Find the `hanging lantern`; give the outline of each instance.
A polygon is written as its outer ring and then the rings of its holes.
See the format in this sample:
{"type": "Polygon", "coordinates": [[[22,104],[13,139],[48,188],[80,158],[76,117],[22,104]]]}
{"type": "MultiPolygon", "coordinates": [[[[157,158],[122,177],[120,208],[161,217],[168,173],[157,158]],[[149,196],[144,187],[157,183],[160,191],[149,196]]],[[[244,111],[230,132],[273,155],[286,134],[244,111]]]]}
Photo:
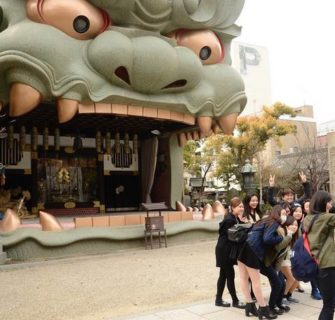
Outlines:
{"type": "Polygon", "coordinates": [[[137,153],[138,145],[138,135],[136,134],[134,134],[133,139],[133,152],[134,154],[137,153]]]}
{"type": "Polygon", "coordinates": [[[115,149],[115,153],[120,153],[121,151],[120,139],[120,135],[121,134],[117,133],[115,135],[115,143],[114,145],[115,149]]]}
{"type": "Polygon", "coordinates": [[[101,132],[99,131],[97,131],[96,136],[96,149],[97,153],[101,153],[102,151],[102,139],[101,132]]]}
{"type": "Polygon", "coordinates": [[[21,126],[20,131],[19,140],[20,150],[22,153],[25,149],[26,141],[26,133],[25,126],[21,126]]]}
{"type": "Polygon", "coordinates": [[[57,128],[55,129],[54,138],[54,143],[55,151],[58,151],[56,152],[60,151],[60,132],[59,128],[57,128]]]}
{"type": "Polygon", "coordinates": [[[33,127],[32,129],[31,140],[31,145],[32,151],[37,151],[38,145],[38,132],[37,127],[33,127]]]}
{"type": "Polygon", "coordinates": [[[49,148],[49,132],[48,128],[44,128],[43,139],[43,146],[44,150],[48,150],[49,148]]]}
{"type": "Polygon", "coordinates": [[[129,140],[129,135],[127,132],[124,137],[124,146],[125,150],[124,148],[126,154],[129,154],[130,153],[129,140]]]}
{"type": "Polygon", "coordinates": [[[111,134],[112,133],[108,132],[107,131],[105,139],[105,144],[106,152],[109,156],[111,153],[111,134]]]}
{"type": "Polygon", "coordinates": [[[8,149],[12,150],[14,146],[14,128],[13,126],[9,126],[8,131],[7,139],[7,143],[8,149]]]}

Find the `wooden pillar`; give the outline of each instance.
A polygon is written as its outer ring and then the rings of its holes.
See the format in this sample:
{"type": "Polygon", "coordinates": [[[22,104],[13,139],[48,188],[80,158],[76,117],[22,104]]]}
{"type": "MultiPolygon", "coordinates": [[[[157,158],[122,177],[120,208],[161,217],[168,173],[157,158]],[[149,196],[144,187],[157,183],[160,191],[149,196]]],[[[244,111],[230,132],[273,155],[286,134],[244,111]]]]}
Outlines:
{"type": "Polygon", "coordinates": [[[98,189],[98,193],[100,204],[100,212],[103,213],[105,212],[105,195],[104,176],[104,155],[100,153],[99,153],[97,157],[97,171],[98,189]]]}

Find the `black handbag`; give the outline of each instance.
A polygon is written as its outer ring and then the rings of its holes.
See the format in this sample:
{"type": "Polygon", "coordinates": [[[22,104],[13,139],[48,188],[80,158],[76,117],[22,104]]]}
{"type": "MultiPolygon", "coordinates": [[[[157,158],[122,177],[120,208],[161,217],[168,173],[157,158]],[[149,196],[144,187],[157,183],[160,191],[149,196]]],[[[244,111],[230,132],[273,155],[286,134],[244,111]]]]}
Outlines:
{"type": "Polygon", "coordinates": [[[248,223],[240,224],[238,223],[228,229],[228,240],[233,242],[240,243],[245,242],[247,238],[248,234],[248,233],[251,229],[253,225],[252,223],[248,223]]]}

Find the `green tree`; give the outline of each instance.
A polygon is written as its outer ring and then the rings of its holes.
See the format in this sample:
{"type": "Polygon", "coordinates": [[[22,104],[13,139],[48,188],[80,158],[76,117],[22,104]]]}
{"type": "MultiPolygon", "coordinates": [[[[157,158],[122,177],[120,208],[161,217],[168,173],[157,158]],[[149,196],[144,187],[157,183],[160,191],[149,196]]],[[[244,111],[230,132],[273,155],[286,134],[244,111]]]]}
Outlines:
{"type": "Polygon", "coordinates": [[[295,125],[290,124],[280,120],[279,118],[284,115],[289,115],[293,117],[296,115],[295,111],[290,107],[279,102],[270,107],[264,107],[262,113],[259,115],[239,117],[235,128],[236,133],[232,136],[219,135],[222,142],[222,148],[223,152],[219,155],[226,158],[228,153],[231,161],[227,162],[223,161],[218,161],[221,165],[217,167],[217,173],[234,169],[233,172],[237,180],[241,182],[241,169],[247,159],[252,161],[256,156],[259,153],[265,149],[267,143],[270,139],[274,139],[280,145],[280,137],[290,133],[294,133],[296,129],[295,125]],[[236,167],[231,166],[230,162],[235,163],[236,167]]]}
{"type": "MultiPolygon", "coordinates": [[[[275,139],[280,145],[280,137],[290,133],[294,133],[296,129],[295,126],[279,119],[283,115],[289,115],[293,117],[296,115],[292,108],[284,104],[278,102],[270,107],[264,107],[261,115],[247,116],[240,116],[236,124],[234,136],[227,136],[222,133],[210,136],[202,143],[201,152],[201,156],[195,152],[193,154],[195,141],[190,143],[186,146],[185,165],[185,169],[189,171],[189,168],[204,168],[208,169],[201,171],[207,174],[211,171],[212,176],[222,179],[229,191],[231,183],[241,182],[241,169],[247,159],[253,160],[257,154],[265,149],[267,142],[271,139],[275,139]]],[[[199,173],[199,171],[193,171],[193,173],[199,173]]],[[[202,175],[204,179],[207,177],[202,175]]]]}
{"type": "Polygon", "coordinates": [[[206,178],[208,174],[212,169],[215,162],[215,157],[216,151],[211,147],[211,143],[206,141],[205,139],[201,139],[198,141],[189,141],[184,149],[184,166],[185,170],[191,174],[196,177],[201,177],[202,179],[200,194],[200,196],[202,195],[205,187],[206,178]]]}

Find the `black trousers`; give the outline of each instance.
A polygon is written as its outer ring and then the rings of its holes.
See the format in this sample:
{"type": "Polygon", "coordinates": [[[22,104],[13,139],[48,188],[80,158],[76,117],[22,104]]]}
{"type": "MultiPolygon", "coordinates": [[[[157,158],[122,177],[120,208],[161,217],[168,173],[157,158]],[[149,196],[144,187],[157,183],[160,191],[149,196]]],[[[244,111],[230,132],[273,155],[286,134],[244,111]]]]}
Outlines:
{"type": "Polygon", "coordinates": [[[235,282],[235,275],[234,266],[233,262],[231,263],[226,263],[224,267],[220,267],[220,272],[219,277],[217,283],[217,291],[216,298],[217,300],[221,300],[225,287],[226,282],[227,282],[227,286],[233,302],[237,302],[238,300],[236,293],[235,282]]]}
{"type": "Polygon", "coordinates": [[[335,267],[331,267],[333,268],[320,269],[318,275],[317,280],[319,287],[320,292],[322,296],[323,302],[323,307],[319,316],[318,320],[333,320],[335,304],[335,267]]]}
{"type": "Polygon", "coordinates": [[[277,271],[272,266],[266,267],[262,261],[260,271],[262,274],[268,278],[271,287],[271,291],[269,301],[269,308],[273,308],[282,304],[282,300],[284,295],[285,287],[285,281],[283,276],[277,271]]]}

